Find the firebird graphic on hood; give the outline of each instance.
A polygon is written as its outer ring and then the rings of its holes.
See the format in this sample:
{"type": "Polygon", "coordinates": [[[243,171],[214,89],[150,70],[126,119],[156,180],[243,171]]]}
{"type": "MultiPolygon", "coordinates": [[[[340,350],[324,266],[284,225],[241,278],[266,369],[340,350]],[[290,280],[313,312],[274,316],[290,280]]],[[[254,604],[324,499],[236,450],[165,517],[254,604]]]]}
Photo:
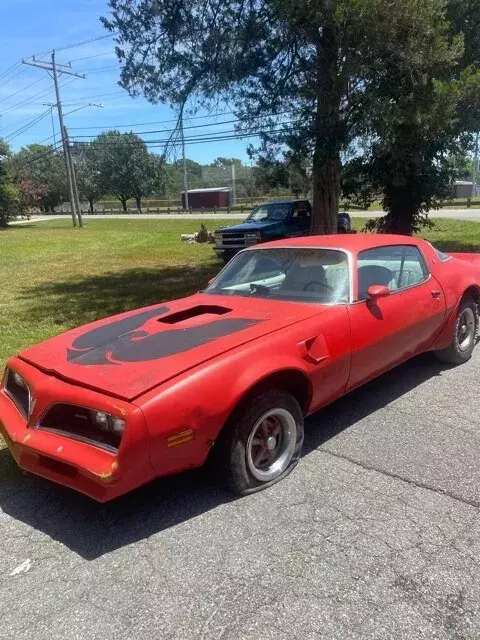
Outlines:
{"type": "Polygon", "coordinates": [[[227,297],[199,293],[189,297],[125,313],[73,329],[28,348],[20,354],[20,358],[52,376],[52,385],[55,378],[130,400],[165,382],[242,345],[321,312],[321,307],[237,296],[227,297]]]}
{"type": "Polygon", "coordinates": [[[112,322],[87,332],[75,339],[72,344],[72,348],[67,349],[67,360],[76,364],[114,364],[118,362],[144,362],[178,354],[216,339],[236,332],[258,323],[257,319],[229,318],[217,320],[203,324],[179,329],[172,329],[150,334],[146,331],[138,330],[148,319],[169,312],[169,307],[161,307],[135,314],[121,320],[112,322]]]}

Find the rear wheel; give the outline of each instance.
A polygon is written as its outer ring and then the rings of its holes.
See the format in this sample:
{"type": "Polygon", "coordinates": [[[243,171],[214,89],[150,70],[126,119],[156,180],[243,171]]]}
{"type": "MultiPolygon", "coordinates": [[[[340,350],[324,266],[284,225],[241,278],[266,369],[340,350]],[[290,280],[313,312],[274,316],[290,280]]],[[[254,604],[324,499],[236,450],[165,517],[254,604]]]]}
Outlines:
{"type": "Polygon", "coordinates": [[[244,410],[225,427],[214,447],[212,454],[216,470],[221,473],[231,491],[239,495],[244,495],[261,490],[279,481],[291,472],[296,465],[301,453],[304,435],[303,415],[297,400],[289,393],[272,389],[252,399],[244,410]]]}
{"type": "Polygon", "coordinates": [[[462,364],[466,362],[471,358],[476,342],[478,327],[478,309],[476,301],[472,298],[468,297],[463,300],[460,305],[458,310],[456,319],[453,339],[449,346],[445,349],[435,352],[436,357],[443,362],[456,365],[462,364]]]}

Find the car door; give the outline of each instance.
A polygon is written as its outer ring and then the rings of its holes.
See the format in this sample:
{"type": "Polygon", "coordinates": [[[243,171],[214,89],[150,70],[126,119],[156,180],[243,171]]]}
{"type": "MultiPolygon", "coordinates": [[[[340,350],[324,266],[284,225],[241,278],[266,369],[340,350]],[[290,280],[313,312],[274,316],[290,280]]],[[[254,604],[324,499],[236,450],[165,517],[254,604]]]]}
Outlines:
{"type": "Polygon", "coordinates": [[[446,311],[445,298],[441,287],[429,272],[426,262],[419,249],[414,245],[389,245],[366,250],[358,254],[356,268],[356,302],[349,306],[351,326],[352,353],[351,368],[348,391],[431,346],[443,322],[446,311]],[[373,304],[368,299],[367,289],[372,285],[386,285],[391,293],[373,304]]]}
{"type": "Polygon", "coordinates": [[[285,236],[292,237],[306,235],[309,231],[311,223],[311,206],[308,201],[293,203],[292,210],[286,222],[287,227],[285,236]]]}

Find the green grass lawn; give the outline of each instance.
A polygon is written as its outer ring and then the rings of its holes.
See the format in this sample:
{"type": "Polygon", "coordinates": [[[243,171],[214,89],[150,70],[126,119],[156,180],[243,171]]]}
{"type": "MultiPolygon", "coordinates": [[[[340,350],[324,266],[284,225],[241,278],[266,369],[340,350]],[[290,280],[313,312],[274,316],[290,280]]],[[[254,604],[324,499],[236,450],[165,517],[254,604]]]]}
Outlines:
{"type": "MultiPolygon", "coordinates": [[[[189,294],[201,288],[220,267],[210,245],[185,245],[180,242],[180,234],[199,230],[200,220],[116,220],[86,219],[84,229],[73,229],[69,220],[59,219],[51,221],[19,226],[0,231],[0,368],[5,359],[27,345],[71,327],[117,312],[189,294]]],[[[422,234],[443,249],[480,251],[480,223],[437,219],[434,230],[422,234]]],[[[222,221],[205,221],[209,230],[222,225],[222,221]]],[[[356,228],[361,229],[365,221],[357,217],[354,222],[356,228]]]]}

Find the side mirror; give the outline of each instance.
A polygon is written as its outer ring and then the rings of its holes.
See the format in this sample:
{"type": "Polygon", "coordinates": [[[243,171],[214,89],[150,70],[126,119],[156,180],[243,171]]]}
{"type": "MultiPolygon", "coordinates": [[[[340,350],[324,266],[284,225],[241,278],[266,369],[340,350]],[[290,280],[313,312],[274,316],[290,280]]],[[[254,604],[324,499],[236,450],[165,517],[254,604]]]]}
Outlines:
{"type": "Polygon", "coordinates": [[[368,287],[367,294],[368,295],[367,304],[372,306],[375,305],[380,298],[388,297],[390,294],[389,288],[385,285],[372,285],[368,287]]]}

